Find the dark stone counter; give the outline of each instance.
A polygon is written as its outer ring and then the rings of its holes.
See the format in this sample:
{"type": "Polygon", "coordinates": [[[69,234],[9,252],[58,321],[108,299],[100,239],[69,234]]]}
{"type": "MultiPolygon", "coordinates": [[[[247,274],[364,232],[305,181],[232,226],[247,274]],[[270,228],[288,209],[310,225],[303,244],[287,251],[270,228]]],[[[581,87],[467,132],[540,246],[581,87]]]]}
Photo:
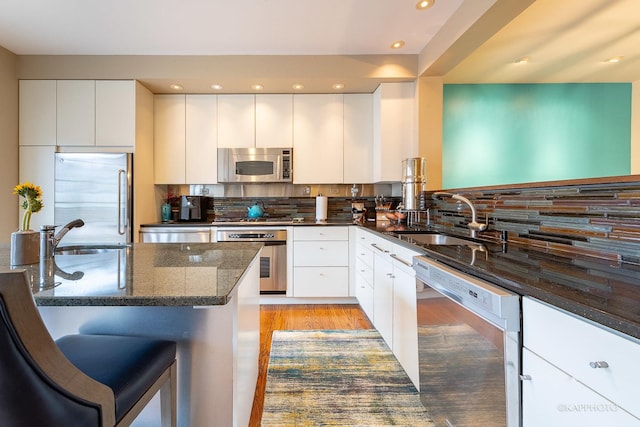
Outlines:
{"type": "MultiPolygon", "coordinates": [[[[381,229],[369,228],[396,242],[401,242],[409,247],[421,249],[428,256],[463,272],[492,283],[523,296],[530,296],[613,329],[640,339],[640,266],[632,264],[566,253],[553,252],[511,243],[503,245],[495,242],[479,240],[484,246],[484,250],[474,250],[467,246],[445,245],[420,245],[413,241],[410,234],[395,236],[381,229]]],[[[453,234],[459,237],[469,237],[453,234]]]]}
{"type": "MultiPolygon", "coordinates": [[[[56,255],[53,263],[46,263],[12,267],[26,270],[30,278],[36,303],[41,306],[206,306],[227,304],[232,296],[236,285],[262,247],[261,243],[136,243],[130,246],[91,254],[73,255],[56,255]]],[[[0,268],[9,268],[9,249],[1,248],[0,253],[0,268]]]]}

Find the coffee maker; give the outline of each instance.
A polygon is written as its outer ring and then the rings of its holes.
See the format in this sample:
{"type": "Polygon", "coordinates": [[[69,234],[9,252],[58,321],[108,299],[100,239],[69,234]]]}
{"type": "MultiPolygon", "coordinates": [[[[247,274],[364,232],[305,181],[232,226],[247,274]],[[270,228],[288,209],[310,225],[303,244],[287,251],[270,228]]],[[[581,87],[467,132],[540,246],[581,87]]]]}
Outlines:
{"type": "Polygon", "coordinates": [[[180,213],[180,221],[188,221],[207,222],[207,211],[210,198],[205,196],[185,196],[181,196],[180,213]]]}

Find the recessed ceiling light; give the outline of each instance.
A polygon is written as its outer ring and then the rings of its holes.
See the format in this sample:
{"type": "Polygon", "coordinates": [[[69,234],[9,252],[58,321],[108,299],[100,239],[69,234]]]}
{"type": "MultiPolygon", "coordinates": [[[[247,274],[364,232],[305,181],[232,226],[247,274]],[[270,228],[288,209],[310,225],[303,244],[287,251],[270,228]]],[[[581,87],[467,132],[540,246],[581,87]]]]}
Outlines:
{"type": "Polygon", "coordinates": [[[260,91],[258,90],[263,90],[264,88],[264,86],[260,84],[254,84],[253,86],[252,84],[252,89],[256,90],[260,91]]]}
{"type": "Polygon", "coordinates": [[[304,85],[302,84],[293,84],[292,87],[294,90],[300,90],[304,89],[304,85]]]}
{"type": "Polygon", "coordinates": [[[405,44],[405,42],[401,40],[399,40],[391,44],[391,48],[394,49],[398,49],[402,48],[405,44]]]}
{"type": "Polygon", "coordinates": [[[171,84],[170,87],[171,89],[176,90],[182,90],[183,88],[183,86],[179,84],[171,84]]]}
{"type": "Polygon", "coordinates": [[[609,58],[604,61],[604,62],[609,63],[616,63],[620,62],[623,58],[623,56],[615,56],[610,58],[609,58]]]}
{"type": "Polygon", "coordinates": [[[525,64],[529,62],[530,62],[530,57],[526,56],[524,56],[519,58],[514,61],[515,64],[525,64]]]}
{"type": "Polygon", "coordinates": [[[435,4],[435,0],[421,0],[416,4],[416,8],[419,10],[425,10],[431,7],[435,4]]]}
{"type": "Polygon", "coordinates": [[[223,88],[223,86],[219,84],[212,84],[211,87],[213,90],[222,90],[223,88]]]}
{"type": "Polygon", "coordinates": [[[344,88],[344,84],[340,83],[336,83],[332,85],[332,88],[336,90],[340,90],[344,88]]]}

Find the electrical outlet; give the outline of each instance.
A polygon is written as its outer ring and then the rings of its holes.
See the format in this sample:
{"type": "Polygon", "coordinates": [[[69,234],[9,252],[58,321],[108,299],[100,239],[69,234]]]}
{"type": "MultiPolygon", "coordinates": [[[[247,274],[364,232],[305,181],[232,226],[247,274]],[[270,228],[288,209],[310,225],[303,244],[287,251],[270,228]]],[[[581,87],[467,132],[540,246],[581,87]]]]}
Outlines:
{"type": "Polygon", "coordinates": [[[336,187],[331,187],[330,190],[330,194],[334,194],[335,195],[340,193],[340,189],[336,187]]]}
{"type": "Polygon", "coordinates": [[[303,190],[303,194],[306,195],[310,195],[311,191],[311,187],[309,186],[305,186],[303,190]]]}

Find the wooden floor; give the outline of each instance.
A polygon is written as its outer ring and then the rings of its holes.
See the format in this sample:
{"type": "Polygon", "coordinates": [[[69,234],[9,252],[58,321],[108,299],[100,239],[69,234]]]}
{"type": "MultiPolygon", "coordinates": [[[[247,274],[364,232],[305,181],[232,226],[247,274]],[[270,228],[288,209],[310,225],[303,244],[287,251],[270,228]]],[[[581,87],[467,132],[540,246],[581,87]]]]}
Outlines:
{"type": "Polygon", "coordinates": [[[259,373],[249,427],[260,427],[264,399],[264,395],[272,332],[276,330],[342,329],[372,329],[373,326],[357,304],[329,305],[261,305],[261,328],[259,366],[259,373]]]}

